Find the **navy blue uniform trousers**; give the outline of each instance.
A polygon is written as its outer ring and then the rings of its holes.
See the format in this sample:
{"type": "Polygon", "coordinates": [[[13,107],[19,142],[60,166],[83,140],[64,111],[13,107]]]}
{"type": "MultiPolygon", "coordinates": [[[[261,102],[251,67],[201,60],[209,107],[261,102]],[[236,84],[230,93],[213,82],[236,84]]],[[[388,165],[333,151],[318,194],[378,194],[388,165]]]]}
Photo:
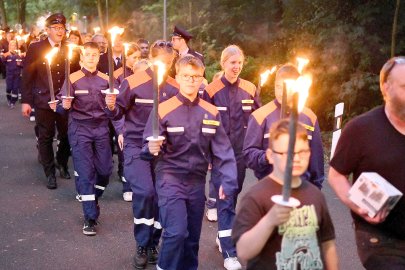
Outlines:
{"type": "Polygon", "coordinates": [[[179,174],[173,175],[167,174],[161,175],[157,174],[157,190],[159,201],[160,214],[162,226],[164,230],[162,236],[162,243],[159,256],[158,265],[161,269],[168,270],[190,270],[197,269],[198,265],[198,255],[199,245],[205,201],[205,177],[186,174],[179,174]]]}
{"type": "Polygon", "coordinates": [[[140,157],[141,147],[133,143],[124,142],[124,175],[127,182],[129,182],[132,192],[133,192],[132,203],[134,219],[134,236],[136,241],[139,246],[148,247],[154,247],[158,246],[160,237],[161,235],[162,227],[159,221],[159,210],[157,202],[157,196],[154,181],[154,167],[152,161],[142,160],[140,157]]]}
{"type": "Polygon", "coordinates": [[[100,212],[98,204],[98,198],[101,197],[109,181],[109,178],[112,172],[112,157],[110,145],[108,125],[102,125],[94,127],[77,123],[74,120],[69,122],[69,131],[68,129],[69,140],[72,150],[72,155],[75,172],[75,178],[77,191],[81,196],[82,200],[82,204],[85,220],[91,219],[96,220],[99,216],[100,212]]]}

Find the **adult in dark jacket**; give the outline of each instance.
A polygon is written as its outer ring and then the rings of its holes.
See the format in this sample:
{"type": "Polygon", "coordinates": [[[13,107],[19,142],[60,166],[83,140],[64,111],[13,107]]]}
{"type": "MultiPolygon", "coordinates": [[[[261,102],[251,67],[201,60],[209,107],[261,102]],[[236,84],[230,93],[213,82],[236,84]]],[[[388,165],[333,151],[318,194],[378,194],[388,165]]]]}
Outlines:
{"type": "MultiPolygon", "coordinates": [[[[70,178],[67,165],[70,152],[70,148],[67,137],[67,117],[59,115],[50,109],[48,103],[51,99],[46,68],[46,61],[45,57],[53,47],[60,48],[52,61],[51,66],[51,70],[55,95],[59,94],[65,78],[65,58],[67,55],[67,47],[63,41],[66,31],[66,19],[62,14],[58,13],[50,16],[46,20],[46,31],[48,35],[48,39],[33,43],[29,46],[24,65],[22,76],[22,112],[23,116],[29,116],[33,106],[36,112],[36,123],[38,130],[38,147],[40,159],[47,179],[47,188],[52,189],[57,188],[55,173],[55,167],[59,168],[61,177],[68,179],[70,178]],[[54,157],[53,142],[56,128],[58,132],[58,145],[56,155],[56,162],[54,157]]],[[[76,72],[78,65],[77,63],[71,67],[71,72],[76,72]]]]}

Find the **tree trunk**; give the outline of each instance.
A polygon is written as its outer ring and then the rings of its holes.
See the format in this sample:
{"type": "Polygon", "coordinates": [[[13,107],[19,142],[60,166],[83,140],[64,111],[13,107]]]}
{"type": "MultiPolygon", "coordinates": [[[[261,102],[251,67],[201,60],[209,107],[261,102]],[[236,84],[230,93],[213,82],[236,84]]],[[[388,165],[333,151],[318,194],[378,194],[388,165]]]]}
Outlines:
{"type": "Polygon", "coordinates": [[[16,0],[17,16],[17,23],[21,24],[22,26],[25,22],[25,16],[26,0],[16,0]]]}
{"type": "Polygon", "coordinates": [[[97,3],[98,15],[100,28],[102,33],[105,34],[106,32],[106,30],[104,26],[103,17],[104,19],[103,15],[102,4],[102,0],[97,0],[97,3]]]}
{"type": "Polygon", "coordinates": [[[394,57],[395,55],[396,38],[397,28],[397,24],[398,16],[400,5],[400,0],[397,0],[396,3],[395,13],[393,22],[392,33],[391,51],[391,57],[394,57]]]}
{"type": "Polygon", "coordinates": [[[7,27],[7,20],[5,8],[5,4],[3,0],[0,0],[0,18],[1,16],[0,20],[2,28],[7,27]]]}

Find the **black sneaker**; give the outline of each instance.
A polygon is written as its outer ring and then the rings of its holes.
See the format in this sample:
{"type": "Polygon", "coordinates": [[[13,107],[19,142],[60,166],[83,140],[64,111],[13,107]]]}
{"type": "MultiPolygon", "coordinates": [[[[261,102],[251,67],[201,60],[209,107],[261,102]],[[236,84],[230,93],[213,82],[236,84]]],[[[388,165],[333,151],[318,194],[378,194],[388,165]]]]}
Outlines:
{"type": "Polygon", "coordinates": [[[135,268],[136,269],[145,269],[145,268],[147,264],[148,257],[146,248],[142,246],[138,246],[137,251],[135,254],[133,261],[133,265],[135,268]]]}
{"type": "Polygon", "coordinates": [[[92,236],[96,235],[96,228],[97,222],[95,220],[89,219],[91,220],[85,220],[84,223],[83,230],[83,234],[88,236],[92,236]]]}
{"type": "Polygon", "coordinates": [[[147,254],[148,256],[148,263],[151,264],[157,264],[158,258],[158,249],[157,251],[156,247],[149,247],[148,250],[147,254]]]}

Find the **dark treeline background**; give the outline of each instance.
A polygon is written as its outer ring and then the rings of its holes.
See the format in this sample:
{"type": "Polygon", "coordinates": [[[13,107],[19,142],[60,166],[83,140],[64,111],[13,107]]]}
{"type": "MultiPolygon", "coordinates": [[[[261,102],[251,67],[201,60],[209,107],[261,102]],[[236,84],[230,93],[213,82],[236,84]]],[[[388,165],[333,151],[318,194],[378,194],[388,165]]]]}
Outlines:
{"type": "MultiPolygon", "coordinates": [[[[295,62],[295,56],[306,56],[311,61],[306,71],[313,74],[313,84],[307,104],[318,115],[322,130],[330,130],[333,126],[333,110],[336,103],[345,101],[345,120],[382,103],[378,80],[378,73],[383,63],[390,57],[393,36],[395,39],[394,55],[405,55],[405,3],[398,0],[260,0],[192,0],[167,0],[167,30],[169,38],[173,25],[178,24],[189,30],[195,37],[191,43],[191,47],[203,53],[206,59],[208,80],[220,69],[219,60],[222,49],[229,44],[237,44],[245,51],[247,58],[241,77],[256,83],[260,72],[275,65],[290,61],[295,62]],[[396,9],[398,13],[395,35],[393,35],[394,17],[396,9]]],[[[18,22],[27,27],[40,16],[50,12],[62,11],[73,23],[80,23],[73,20],[86,16],[87,20],[86,26],[89,33],[93,26],[104,25],[106,12],[105,1],[97,0],[70,1],[42,0],[22,0],[6,1],[0,0],[0,14],[2,25],[12,25],[18,22]],[[79,16],[72,16],[75,11],[79,16]]],[[[163,0],[109,0],[109,23],[126,27],[126,36],[129,41],[143,36],[151,41],[162,38],[163,34],[163,0]]],[[[264,104],[274,97],[273,91],[274,75],[262,89],[262,99],[264,104]]]]}

